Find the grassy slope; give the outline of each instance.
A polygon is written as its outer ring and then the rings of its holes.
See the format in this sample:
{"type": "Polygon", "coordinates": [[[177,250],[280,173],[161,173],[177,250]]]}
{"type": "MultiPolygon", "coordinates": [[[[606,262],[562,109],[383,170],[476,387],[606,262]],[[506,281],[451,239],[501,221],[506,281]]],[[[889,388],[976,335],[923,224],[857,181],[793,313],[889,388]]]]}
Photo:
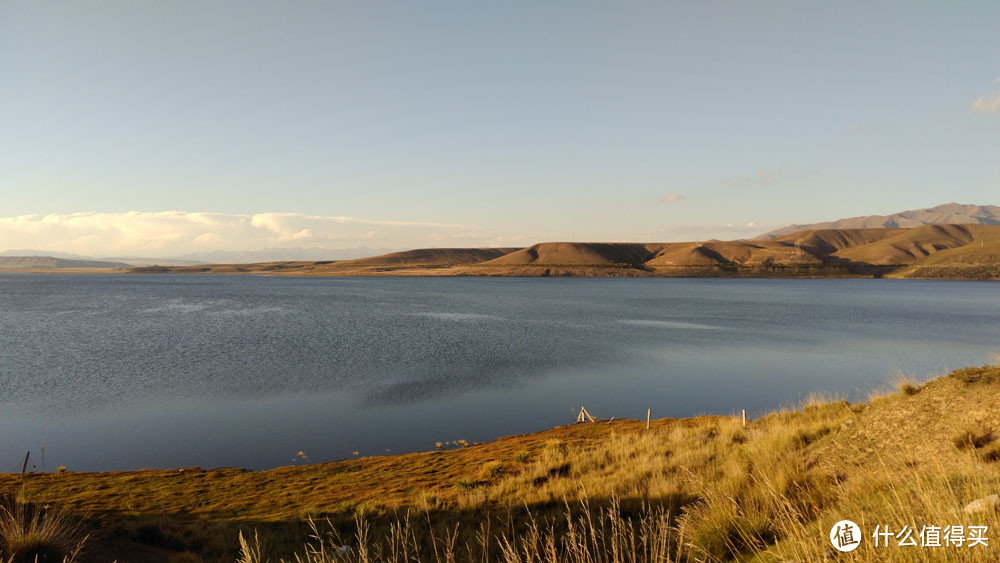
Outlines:
{"type": "MultiPolygon", "coordinates": [[[[646,500],[672,511],[670,534],[682,548],[680,559],[820,559],[828,545],[823,539],[835,521],[850,517],[870,531],[875,525],[984,524],[1000,531],[997,513],[966,515],[959,508],[976,498],[1000,491],[1000,447],[993,441],[999,429],[1000,367],[967,369],[923,384],[904,383],[904,392],[875,396],[865,405],[815,397],[796,410],[780,411],[754,420],[744,429],[736,418],[718,417],[655,421],[650,431],[637,421],[572,425],[455,450],[370,458],[254,472],[236,470],[45,474],[27,477],[0,475],[0,492],[10,493],[23,486],[27,498],[40,503],[60,503],[76,511],[99,515],[95,542],[121,556],[135,550],[151,561],[188,548],[225,560],[234,548],[236,529],[261,529],[275,551],[286,554],[306,536],[300,521],[311,516],[328,516],[336,527],[343,527],[359,514],[384,522],[382,515],[409,508],[425,511],[436,522],[474,532],[478,523],[506,511],[530,510],[536,517],[559,517],[563,501],[620,499],[627,513],[646,500]]],[[[941,560],[989,560],[1000,555],[1000,538],[995,538],[986,558],[968,559],[967,553],[944,549],[932,555],[941,560]]],[[[885,560],[887,553],[864,544],[857,560],[885,560]]],[[[918,561],[931,555],[928,551],[892,551],[893,558],[918,561]]]]}
{"type": "Polygon", "coordinates": [[[908,229],[828,229],[799,232],[771,240],[670,243],[540,243],[524,249],[428,249],[409,251],[356,260],[329,262],[282,262],[259,264],[136,268],[136,273],[252,273],[278,275],[383,276],[577,276],[588,277],[705,276],[804,277],[869,277],[875,275],[954,279],[1000,279],[1000,226],[972,225],[932,225],[908,229]]]}

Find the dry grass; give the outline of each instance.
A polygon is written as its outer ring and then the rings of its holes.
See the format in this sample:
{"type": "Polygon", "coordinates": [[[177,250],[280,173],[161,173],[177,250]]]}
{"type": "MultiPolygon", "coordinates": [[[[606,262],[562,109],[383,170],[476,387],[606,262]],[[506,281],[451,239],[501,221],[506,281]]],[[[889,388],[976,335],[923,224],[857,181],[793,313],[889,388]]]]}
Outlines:
{"type": "MultiPolygon", "coordinates": [[[[484,552],[493,554],[491,560],[532,562],[677,561],[817,561],[830,557],[829,531],[836,521],[853,518],[865,533],[861,547],[848,557],[855,561],[995,561],[999,554],[997,546],[912,548],[895,545],[876,547],[871,536],[877,526],[889,526],[895,534],[907,527],[916,534],[925,526],[986,526],[992,530],[1000,529],[997,512],[967,514],[961,509],[971,501],[1000,491],[1000,474],[989,465],[1000,453],[988,453],[992,435],[987,421],[982,420],[960,440],[938,437],[931,445],[937,453],[914,460],[908,447],[892,447],[893,436],[880,434],[881,425],[920,416],[941,418],[937,409],[947,404],[978,420],[977,400],[995,401],[1000,391],[980,369],[968,384],[961,374],[923,384],[908,377],[895,394],[881,393],[875,405],[852,405],[838,396],[812,395],[796,409],[779,410],[744,426],[735,418],[719,418],[688,426],[664,426],[653,431],[611,435],[600,443],[582,447],[551,438],[530,462],[496,475],[462,497],[458,506],[466,510],[519,505],[549,507],[548,512],[494,527],[504,530],[490,535],[456,536],[474,547],[456,556],[463,561],[482,560],[484,552]],[[880,443],[872,451],[875,459],[859,458],[854,471],[845,468],[836,450],[851,447],[844,438],[862,435],[880,443]],[[561,506],[562,518],[556,526],[552,507],[561,506]],[[565,501],[580,503],[575,512],[565,501]]],[[[410,532],[410,542],[368,536],[367,561],[427,560],[428,537],[410,532]],[[385,551],[391,543],[405,552],[385,551]]],[[[359,546],[357,537],[353,542],[338,540],[337,546],[359,546]]],[[[487,512],[479,522],[494,518],[487,512]]]]}
{"type": "MultiPolygon", "coordinates": [[[[300,553],[287,560],[303,563],[354,562],[360,563],[425,561],[437,563],[454,563],[458,561],[500,561],[506,563],[648,563],[674,560],[683,550],[675,542],[669,515],[661,509],[646,505],[636,517],[626,516],[617,500],[601,508],[593,508],[584,500],[575,510],[566,504],[559,520],[545,520],[530,514],[518,524],[509,515],[506,520],[490,516],[480,522],[470,542],[462,543],[458,525],[436,528],[428,512],[422,519],[409,512],[394,521],[382,537],[372,537],[370,524],[364,519],[355,520],[353,535],[343,536],[335,524],[310,522],[311,531],[308,541],[300,553]]],[[[264,553],[259,535],[255,533],[251,540],[240,533],[238,563],[266,563],[270,561],[264,553]]]]}
{"type": "MultiPolygon", "coordinates": [[[[1000,446],[991,440],[1000,423],[1000,382],[995,366],[960,370],[942,378],[875,395],[866,404],[852,404],[837,396],[813,395],[796,407],[776,411],[746,424],[733,416],[655,421],[648,432],[640,421],[586,423],[454,450],[353,460],[254,473],[233,470],[104,474],[57,474],[26,479],[32,499],[99,506],[107,519],[123,522],[144,521],[171,538],[181,538],[194,527],[228,541],[199,551],[206,560],[233,561],[239,548],[244,561],[503,561],[587,563],[601,561],[811,561],[824,559],[832,547],[827,538],[833,523],[848,518],[860,524],[867,540],[847,558],[856,561],[907,560],[982,561],[999,559],[998,547],[913,549],[872,545],[874,527],[981,525],[1000,530],[996,512],[968,514],[961,509],[971,501],[1000,491],[1000,446]],[[185,529],[185,517],[197,521],[185,529]]],[[[194,550],[190,542],[175,549],[194,550]]]]}
{"type": "Polygon", "coordinates": [[[894,387],[901,393],[905,395],[916,395],[920,390],[923,384],[912,374],[906,373],[899,369],[896,369],[893,383],[894,387]]]}
{"type": "Polygon", "coordinates": [[[63,508],[57,507],[41,506],[29,503],[21,497],[7,500],[0,504],[0,561],[7,563],[72,563],[76,561],[87,538],[81,533],[79,521],[63,508]]]}

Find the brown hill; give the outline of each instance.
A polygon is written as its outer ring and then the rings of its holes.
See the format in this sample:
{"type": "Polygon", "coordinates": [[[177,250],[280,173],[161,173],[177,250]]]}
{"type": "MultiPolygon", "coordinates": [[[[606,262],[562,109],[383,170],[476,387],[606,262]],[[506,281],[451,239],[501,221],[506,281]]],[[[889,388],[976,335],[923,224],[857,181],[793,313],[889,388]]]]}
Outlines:
{"type": "Polygon", "coordinates": [[[994,206],[963,205],[954,202],[924,209],[905,211],[889,215],[874,215],[849,218],[826,222],[810,224],[793,224],[758,236],[753,240],[767,240],[781,237],[799,231],[829,229],[911,228],[934,224],[969,224],[1000,225],[1000,207],[994,206]]]}
{"type": "Polygon", "coordinates": [[[840,249],[834,254],[838,257],[855,262],[879,265],[888,265],[911,264],[920,259],[940,251],[967,245],[975,239],[974,233],[980,233],[992,228],[980,225],[931,225],[912,229],[901,229],[895,232],[889,230],[890,235],[867,244],[840,249]]]}
{"type": "Polygon", "coordinates": [[[678,243],[668,245],[645,265],[655,267],[737,266],[756,266],[774,264],[819,264],[823,261],[817,256],[791,244],[771,242],[725,241],[714,241],[703,243],[678,243]]]}
{"type": "Polygon", "coordinates": [[[1000,227],[977,227],[969,226],[974,237],[971,242],[963,246],[941,250],[930,255],[892,273],[890,277],[909,278],[926,278],[937,279],[942,278],[994,280],[1000,280],[1000,227]]]}
{"type": "Polygon", "coordinates": [[[135,268],[136,273],[252,273],[276,275],[394,276],[578,276],[582,277],[663,276],[836,277],[880,276],[964,279],[1000,279],[1000,226],[967,225],[930,225],[912,228],[856,229],[824,229],[794,233],[770,240],[663,243],[540,243],[524,249],[421,249],[356,260],[309,262],[281,262],[241,265],[211,265],[168,268],[135,268]]]}
{"type": "Polygon", "coordinates": [[[581,243],[554,242],[537,244],[489,261],[483,265],[509,266],[518,265],[564,265],[587,266],[618,266],[622,265],[637,266],[641,265],[653,257],[664,244],[616,243],[581,243]]]}
{"type": "Polygon", "coordinates": [[[372,265],[426,265],[447,266],[479,263],[498,258],[519,250],[518,248],[435,248],[431,249],[420,249],[391,253],[383,255],[365,258],[334,262],[341,266],[353,265],[357,266],[372,265]]]}
{"type": "Polygon", "coordinates": [[[822,255],[831,254],[840,250],[869,244],[897,234],[896,230],[879,228],[877,229],[824,229],[798,232],[774,239],[775,243],[790,245],[797,247],[815,255],[822,255]]]}

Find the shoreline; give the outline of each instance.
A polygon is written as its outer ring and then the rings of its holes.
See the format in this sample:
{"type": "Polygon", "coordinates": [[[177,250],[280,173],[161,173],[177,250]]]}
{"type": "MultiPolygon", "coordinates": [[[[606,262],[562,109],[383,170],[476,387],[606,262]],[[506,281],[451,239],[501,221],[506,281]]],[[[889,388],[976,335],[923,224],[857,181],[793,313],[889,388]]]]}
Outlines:
{"type": "MultiPolygon", "coordinates": [[[[492,519],[537,517],[565,521],[566,511],[586,514],[590,507],[620,506],[623,518],[641,517],[643,506],[660,507],[673,513],[668,534],[678,525],[697,548],[724,557],[773,551],[793,560],[815,560],[825,548],[812,529],[826,530],[846,514],[899,527],[899,514],[935,521],[953,518],[956,510],[996,491],[1000,483],[993,464],[1000,460],[1000,445],[992,431],[1000,426],[996,403],[1000,396],[1000,366],[960,369],[928,381],[900,378],[894,389],[872,392],[864,402],[853,403],[836,396],[811,395],[794,409],[780,408],[744,423],[736,416],[704,416],[650,421],[629,419],[576,423],[461,448],[359,458],[254,471],[231,468],[39,473],[30,475],[0,474],[0,494],[38,505],[57,505],[85,519],[96,551],[119,561],[170,561],[177,553],[193,552],[203,561],[233,561],[239,549],[237,537],[261,531],[275,558],[302,550],[312,520],[349,534],[356,522],[369,522],[375,542],[409,513],[449,529],[460,523],[468,541],[475,542],[476,523],[492,519]],[[718,543],[731,533],[746,533],[757,539],[743,546],[718,543]],[[731,512],[735,502],[762,511],[751,516],[731,512]],[[809,540],[790,545],[780,540],[797,537],[809,540]],[[781,520],[786,510],[793,510],[793,520],[781,520]],[[802,550],[789,558],[786,550],[802,550]]],[[[995,513],[988,519],[967,510],[960,523],[1000,525],[995,513]]]]}
{"type": "Polygon", "coordinates": [[[846,270],[842,268],[810,268],[788,267],[764,269],[753,267],[738,268],[700,267],[661,268],[653,270],[622,267],[592,266],[524,266],[513,268],[502,268],[476,265],[431,267],[413,267],[401,266],[333,269],[329,268],[319,269],[299,263],[278,263],[164,267],[145,267],[129,269],[22,269],[0,270],[0,274],[151,275],[254,275],[270,277],[318,277],[339,278],[344,277],[375,278],[500,278],[593,278],[626,279],[642,278],[657,279],[909,279],[944,281],[1000,281],[1000,265],[971,266],[963,268],[921,268],[878,266],[866,272],[846,270]]]}

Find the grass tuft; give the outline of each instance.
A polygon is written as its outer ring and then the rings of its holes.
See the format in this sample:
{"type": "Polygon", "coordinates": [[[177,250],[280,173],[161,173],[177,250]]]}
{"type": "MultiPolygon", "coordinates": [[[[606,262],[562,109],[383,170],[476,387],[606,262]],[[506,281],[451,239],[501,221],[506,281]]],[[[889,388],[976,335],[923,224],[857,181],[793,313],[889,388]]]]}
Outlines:
{"type": "Polygon", "coordinates": [[[27,502],[22,499],[6,500],[0,504],[0,561],[7,563],[75,563],[86,540],[80,530],[80,523],[66,511],[60,508],[38,505],[27,502]]]}
{"type": "Polygon", "coordinates": [[[901,394],[908,396],[916,395],[922,388],[922,383],[917,380],[915,376],[906,373],[897,369],[894,376],[893,385],[901,394]]]}

